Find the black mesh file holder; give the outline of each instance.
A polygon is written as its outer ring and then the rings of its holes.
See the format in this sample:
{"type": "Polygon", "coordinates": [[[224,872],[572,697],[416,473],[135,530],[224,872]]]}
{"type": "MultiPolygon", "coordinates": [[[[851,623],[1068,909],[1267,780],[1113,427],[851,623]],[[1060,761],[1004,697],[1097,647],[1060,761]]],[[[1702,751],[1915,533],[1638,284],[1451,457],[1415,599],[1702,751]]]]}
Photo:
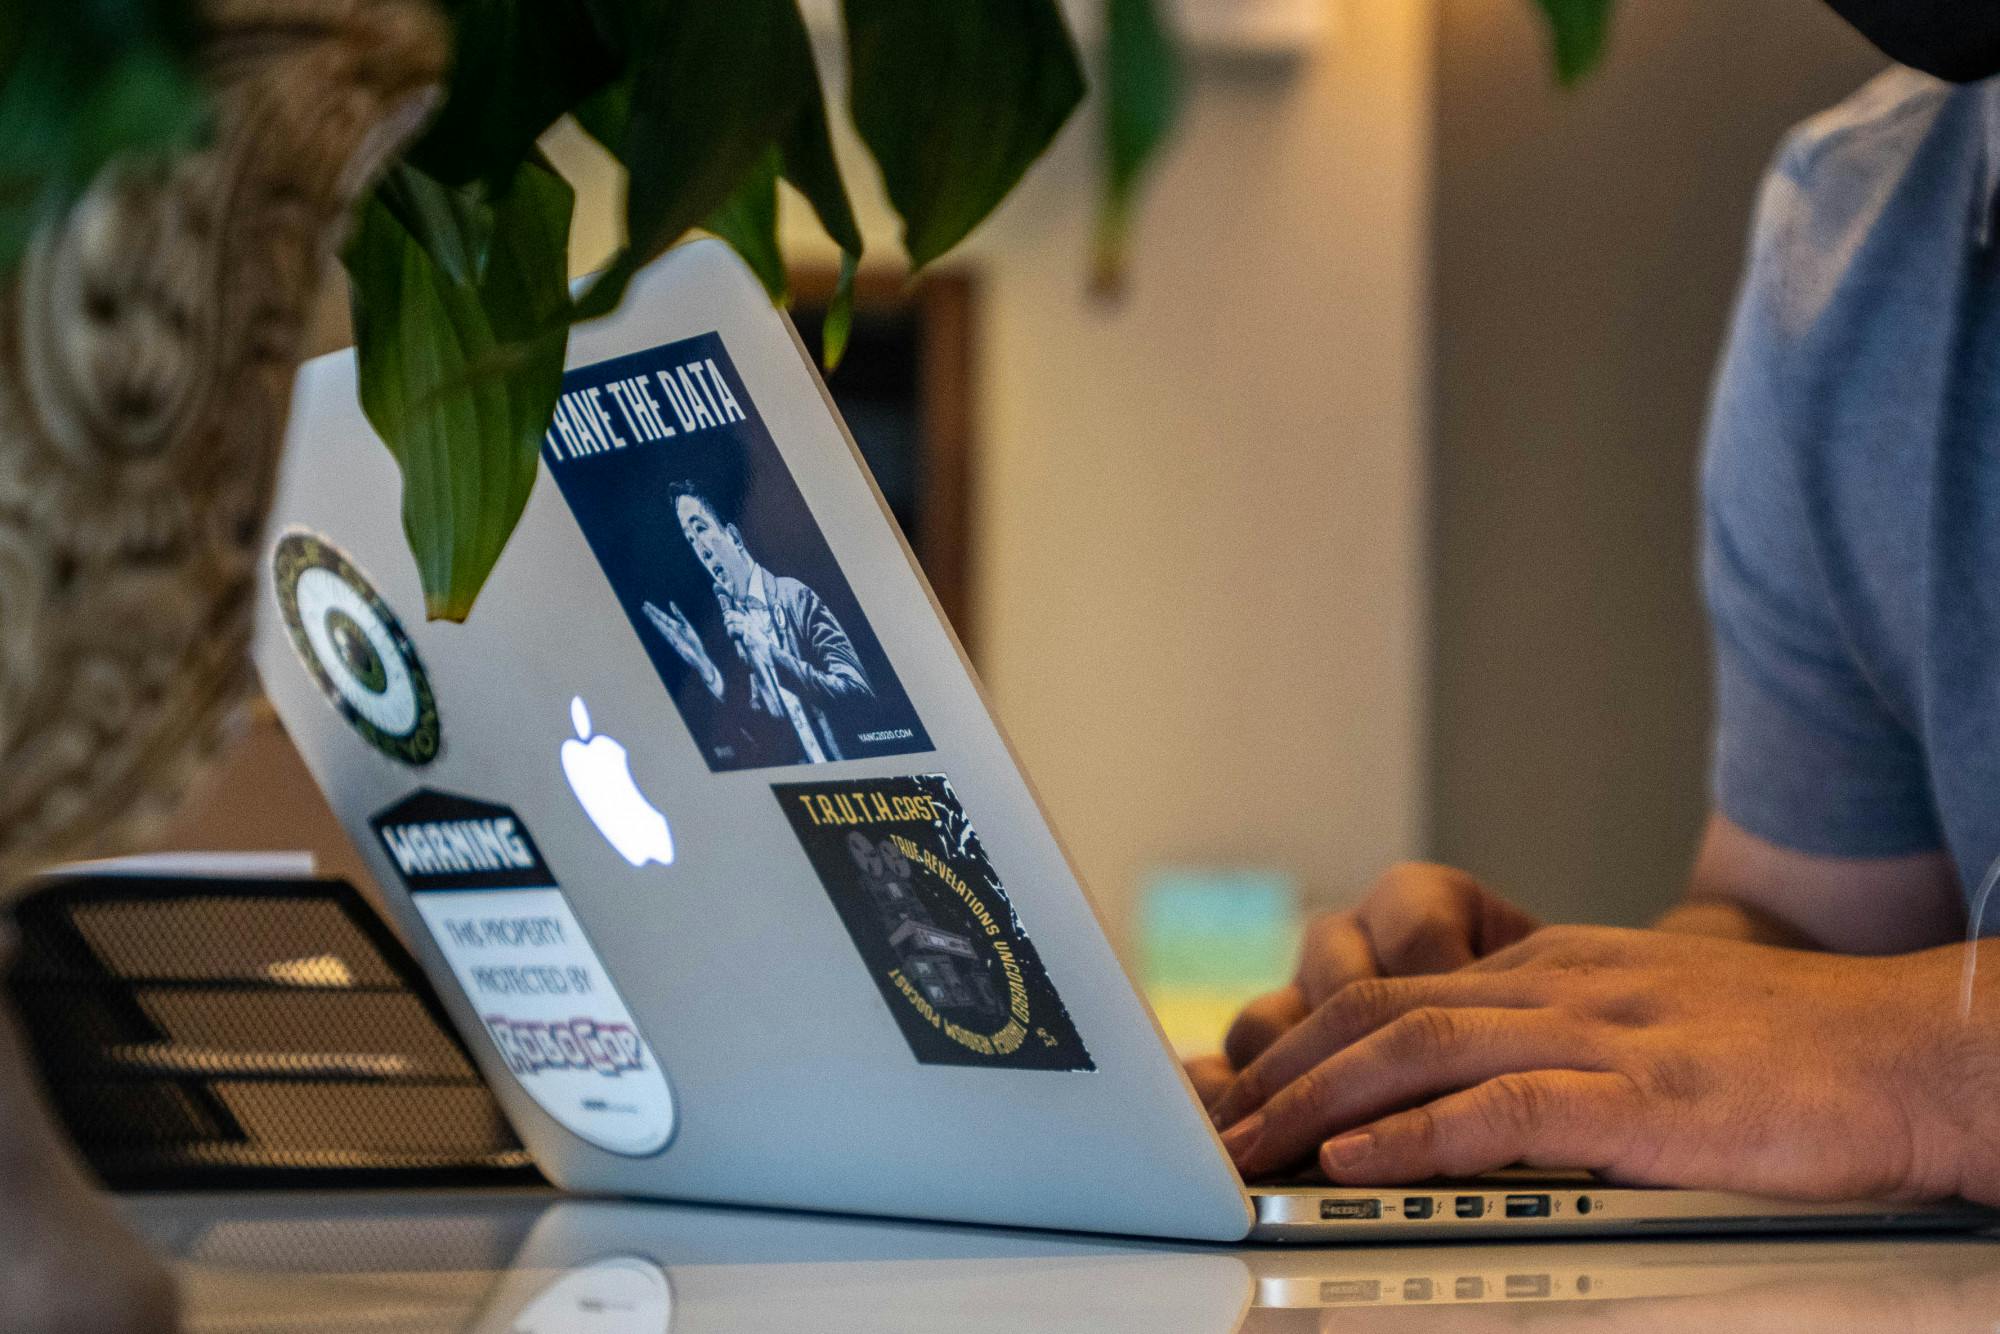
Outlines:
{"type": "Polygon", "coordinates": [[[54,877],[40,883],[16,907],[19,947],[7,985],[57,1111],[89,1163],[109,1185],[120,1188],[336,1184],[527,1184],[541,1180],[413,959],[361,896],[343,880],[174,878],[104,875],[54,877]]]}

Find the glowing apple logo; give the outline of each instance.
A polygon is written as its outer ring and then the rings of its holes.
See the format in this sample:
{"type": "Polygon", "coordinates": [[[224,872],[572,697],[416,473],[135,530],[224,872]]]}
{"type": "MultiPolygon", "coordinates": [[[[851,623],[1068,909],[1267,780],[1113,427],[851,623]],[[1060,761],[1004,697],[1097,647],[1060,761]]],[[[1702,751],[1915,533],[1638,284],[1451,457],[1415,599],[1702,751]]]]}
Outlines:
{"type": "Polygon", "coordinates": [[[577,737],[563,742],[560,755],[565,777],[578,801],[601,834],[626,861],[636,868],[650,861],[670,866],[674,858],[674,844],[666,817],[646,799],[631,776],[627,748],[606,734],[593,737],[589,714],[581,697],[573,697],[570,710],[577,737]]]}

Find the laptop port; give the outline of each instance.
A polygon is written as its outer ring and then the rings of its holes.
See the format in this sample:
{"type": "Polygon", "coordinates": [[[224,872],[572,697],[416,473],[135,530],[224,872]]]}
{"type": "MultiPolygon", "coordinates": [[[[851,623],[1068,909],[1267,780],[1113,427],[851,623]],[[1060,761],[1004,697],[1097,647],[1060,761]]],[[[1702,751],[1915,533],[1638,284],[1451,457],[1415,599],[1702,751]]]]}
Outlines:
{"type": "Polygon", "coordinates": [[[1379,1219],[1381,1215],[1381,1203],[1379,1199],[1323,1199],[1320,1208],[1321,1220],[1370,1220],[1379,1219]]]}
{"type": "Polygon", "coordinates": [[[1456,1216],[1461,1219],[1477,1219],[1483,1217],[1485,1210],[1485,1201],[1482,1196],[1472,1195],[1461,1195],[1456,1198],[1455,1208],[1456,1216]]]}
{"type": "Polygon", "coordinates": [[[1381,1284],[1379,1280],[1348,1280],[1324,1280],[1320,1286],[1320,1301],[1329,1304],[1373,1303],[1381,1300],[1381,1284]]]}
{"type": "Polygon", "coordinates": [[[1508,1275],[1505,1280],[1505,1294],[1508,1299],[1544,1299],[1550,1297],[1552,1285],[1550,1275],[1545,1274],[1522,1274],[1508,1275]]]}
{"type": "Polygon", "coordinates": [[[1485,1280],[1479,1276],[1461,1276],[1456,1279],[1454,1286],[1455,1299],[1459,1301],[1481,1301],[1485,1295],[1485,1280]]]}
{"type": "Polygon", "coordinates": [[[1505,1201],[1505,1213],[1508,1218],[1541,1218],[1549,1216],[1551,1209],[1551,1196],[1544,1194],[1532,1194],[1528,1195],[1508,1195],[1505,1201]]]}
{"type": "Polygon", "coordinates": [[[1434,1202],[1431,1197],[1412,1196],[1404,1199],[1402,1204],[1403,1214],[1406,1219],[1422,1220],[1430,1218],[1433,1214],[1434,1202]]]}
{"type": "Polygon", "coordinates": [[[1402,1290],[1403,1300],[1407,1302],[1427,1302],[1434,1298],[1434,1287],[1433,1280],[1427,1277],[1412,1277],[1404,1281],[1402,1290]]]}

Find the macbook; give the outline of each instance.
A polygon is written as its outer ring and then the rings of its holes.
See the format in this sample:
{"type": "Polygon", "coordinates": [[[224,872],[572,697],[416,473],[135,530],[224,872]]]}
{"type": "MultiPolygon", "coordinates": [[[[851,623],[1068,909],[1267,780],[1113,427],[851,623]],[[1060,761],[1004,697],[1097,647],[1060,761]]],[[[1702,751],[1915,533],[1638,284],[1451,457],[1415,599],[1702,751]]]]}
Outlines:
{"type": "Polygon", "coordinates": [[[266,553],[256,654],[265,689],[525,1143],[554,1182],[580,1191],[1193,1239],[1309,1241],[1733,1229],[1975,1225],[1987,1216],[1959,1205],[1793,1204],[1715,1193],[1612,1188],[1582,1177],[1496,1179],[1383,1190],[1243,1183],[1120,959],[793,327],[727,247],[706,241],[676,247],[641,276],[617,314],[574,330],[562,397],[523,516],[467,622],[430,622],[402,524],[400,474],[359,409],[352,352],[319,358],[301,369],[266,553]]]}

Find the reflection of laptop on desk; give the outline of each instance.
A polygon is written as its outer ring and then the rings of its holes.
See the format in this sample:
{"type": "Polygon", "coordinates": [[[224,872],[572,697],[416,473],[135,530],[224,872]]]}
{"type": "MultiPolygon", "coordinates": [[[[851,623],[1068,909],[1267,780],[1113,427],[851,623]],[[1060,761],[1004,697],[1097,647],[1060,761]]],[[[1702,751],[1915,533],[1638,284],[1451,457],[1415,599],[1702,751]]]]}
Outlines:
{"type": "Polygon", "coordinates": [[[358,409],[352,354],[320,358],[301,372],[267,564],[257,658],[269,694],[538,1161],[559,1184],[618,1193],[1193,1238],[1320,1238],[1968,1222],[1965,1210],[1778,1204],[1716,1194],[1487,1181],[1464,1188],[1245,1190],[1105,935],[792,328],[725,247],[697,242],[655,264],[614,317],[576,330],[563,399],[522,521],[467,624],[429,624],[399,518],[399,475],[358,409]]]}

